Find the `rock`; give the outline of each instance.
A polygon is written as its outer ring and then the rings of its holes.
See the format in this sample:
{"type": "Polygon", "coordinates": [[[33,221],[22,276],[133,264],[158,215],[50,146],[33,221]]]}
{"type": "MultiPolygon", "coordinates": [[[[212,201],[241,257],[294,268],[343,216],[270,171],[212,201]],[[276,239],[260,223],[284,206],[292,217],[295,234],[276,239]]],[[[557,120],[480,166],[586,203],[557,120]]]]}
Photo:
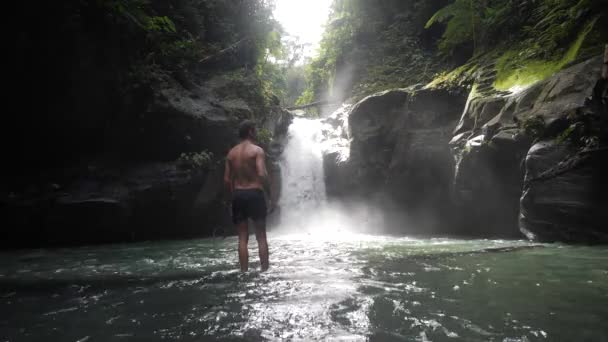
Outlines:
{"type": "Polygon", "coordinates": [[[603,165],[608,165],[608,154],[606,149],[577,156],[575,148],[552,141],[543,141],[534,145],[527,154],[526,165],[525,185],[521,199],[521,208],[519,220],[521,230],[530,240],[596,243],[608,243],[608,210],[608,183],[604,181],[602,173],[603,165]],[[568,163],[569,158],[575,162],[568,163]]]}
{"type": "MultiPolygon", "coordinates": [[[[198,152],[206,150],[218,155],[226,154],[228,148],[238,141],[236,132],[240,121],[246,118],[264,117],[261,109],[257,108],[255,102],[237,96],[234,92],[230,94],[226,91],[226,87],[240,88],[224,76],[219,75],[207,80],[201,85],[193,85],[187,88],[168,75],[159,74],[155,83],[150,86],[149,93],[144,98],[135,100],[133,105],[124,109],[125,113],[119,116],[113,124],[111,141],[116,144],[112,146],[119,154],[130,160],[136,159],[142,161],[156,160],[171,161],[184,152],[198,152]],[[142,102],[147,103],[144,108],[140,106],[142,102]]],[[[248,82],[245,77],[239,87],[248,82]]]]}
{"type": "MultiPolygon", "coordinates": [[[[339,149],[331,150],[323,156],[328,195],[344,199],[363,198],[367,200],[378,199],[378,204],[388,210],[397,211],[401,214],[407,213],[408,219],[414,222],[409,228],[428,233],[433,230],[448,229],[451,208],[450,191],[453,174],[453,161],[448,144],[465,101],[463,97],[442,90],[428,89],[394,89],[369,96],[353,106],[348,117],[349,138],[351,142],[347,160],[341,157],[339,149]]],[[[403,232],[405,222],[395,222],[396,228],[403,232]]],[[[340,127],[340,122],[334,118],[330,120],[334,127],[340,127]]]]}
{"type": "Polygon", "coordinates": [[[529,146],[529,141],[516,130],[503,130],[488,140],[484,134],[468,140],[464,149],[453,142],[456,163],[454,181],[454,199],[459,210],[459,217],[462,221],[467,233],[479,236],[506,237],[517,237],[521,235],[518,229],[519,196],[523,182],[523,172],[522,161],[529,146]]]}
{"type": "Polygon", "coordinates": [[[61,244],[66,242],[83,243],[106,243],[116,241],[128,241],[132,238],[127,235],[129,231],[130,208],[126,202],[116,198],[93,197],[85,199],[80,199],[67,195],[56,199],[44,214],[44,234],[36,234],[32,240],[44,239],[47,244],[52,245],[61,244]]]}
{"type": "Polygon", "coordinates": [[[549,121],[549,119],[563,116],[583,107],[587,98],[593,93],[593,89],[597,80],[599,79],[602,65],[602,58],[599,56],[568,68],[558,73],[544,81],[535,84],[533,88],[539,87],[542,90],[530,89],[525,93],[539,93],[531,107],[518,108],[514,114],[519,117],[524,118],[532,116],[543,116],[549,121]]]}
{"type": "Polygon", "coordinates": [[[354,184],[352,176],[353,170],[349,168],[348,164],[341,160],[341,156],[339,151],[330,151],[323,154],[323,162],[324,174],[326,182],[325,185],[326,193],[331,197],[346,197],[352,195],[351,190],[356,188],[356,184],[354,184]]]}
{"type": "Polygon", "coordinates": [[[473,90],[470,95],[460,120],[454,131],[454,134],[459,134],[468,131],[480,129],[486,123],[495,117],[502,109],[506,105],[508,101],[505,97],[500,96],[496,97],[488,97],[476,96],[475,90],[473,90]]]}
{"type": "MultiPolygon", "coordinates": [[[[13,228],[3,237],[3,244],[8,247],[103,243],[126,241],[137,241],[162,238],[208,235],[213,225],[225,219],[222,215],[228,214],[212,209],[216,204],[217,188],[214,195],[209,186],[203,187],[204,182],[217,173],[202,170],[193,172],[180,170],[174,163],[154,163],[134,166],[128,168],[105,166],[98,166],[97,171],[72,182],[60,193],[54,192],[3,200],[0,215],[5,225],[13,228]],[[104,174],[113,173],[116,169],[121,175],[117,178],[107,178],[104,174]],[[206,194],[206,200],[197,200],[202,187],[206,194]]],[[[216,182],[207,181],[207,184],[221,184],[221,178],[216,182]]]]}
{"type": "Polygon", "coordinates": [[[455,130],[454,134],[470,131],[481,130],[483,126],[504,125],[511,125],[516,120],[521,122],[536,116],[542,117],[547,124],[584,107],[586,100],[592,93],[597,80],[600,74],[601,64],[601,55],[563,70],[543,81],[538,82],[518,93],[507,95],[499,94],[491,96],[484,96],[473,90],[470,95],[459,123],[455,130]]]}
{"type": "Polygon", "coordinates": [[[599,58],[595,58],[569,68],[516,94],[504,95],[481,96],[472,91],[451,143],[453,155],[456,161],[454,184],[454,198],[460,209],[461,217],[470,227],[478,227],[474,233],[483,235],[517,237],[519,233],[518,215],[524,176],[523,162],[532,143],[532,138],[525,135],[518,127],[525,126],[526,120],[540,116],[545,124],[542,134],[556,136],[569,126],[568,115],[585,107],[585,99],[590,96],[601,65],[599,58]]]}
{"type": "MultiPolygon", "coordinates": [[[[36,18],[47,18],[64,29],[60,35],[31,26],[25,27],[17,38],[16,58],[19,74],[15,79],[15,97],[22,105],[18,115],[7,116],[3,124],[3,165],[0,186],[0,223],[7,228],[3,242],[11,247],[41,245],[91,243],[210,235],[209,225],[223,223],[227,213],[220,200],[221,170],[193,172],[176,169],[174,162],[182,153],[207,151],[219,159],[238,141],[237,126],[242,119],[252,119],[274,134],[278,141],[270,152],[269,161],[281,154],[280,137],[289,125],[289,114],[279,108],[276,97],[270,98],[260,87],[259,78],[250,67],[257,59],[254,46],[245,40],[235,50],[208,63],[196,63],[192,56],[156,53],[160,47],[145,43],[146,30],[131,30],[130,20],[115,19],[105,6],[91,2],[71,2],[65,6],[38,6],[33,13],[36,18]],[[31,58],[30,47],[46,58],[31,58]],[[36,93],[38,101],[30,101],[36,93]]],[[[176,36],[201,31],[200,16],[187,4],[176,4],[160,12],[175,14],[176,25],[183,29],[176,36]]],[[[230,35],[208,39],[202,35],[198,41],[234,44],[230,35]]],[[[143,12],[160,10],[151,4],[143,12]]]]}

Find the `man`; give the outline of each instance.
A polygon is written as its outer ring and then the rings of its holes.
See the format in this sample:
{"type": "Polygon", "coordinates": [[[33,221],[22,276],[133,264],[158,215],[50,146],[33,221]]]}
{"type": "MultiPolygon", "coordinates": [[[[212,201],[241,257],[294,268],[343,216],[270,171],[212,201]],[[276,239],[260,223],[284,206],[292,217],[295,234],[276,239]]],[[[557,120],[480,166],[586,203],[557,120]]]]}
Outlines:
{"type": "Polygon", "coordinates": [[[255,226],[262,272],[269,268],[269,256],[266,232],[266,219],[267,209],[264,191],[270,199],[270,184],[265,163],[265,153],[263,149],[255,144],[256,131],[254,122],[247,120],[239,126],[239,135],[241,142],[230,150],[226,158],[224,181],[226,189],[232,196],[232,219],[237,228],[239,239],[239,263],[242,271],[248,271],[248,219],[253,219],[255,226]]]}

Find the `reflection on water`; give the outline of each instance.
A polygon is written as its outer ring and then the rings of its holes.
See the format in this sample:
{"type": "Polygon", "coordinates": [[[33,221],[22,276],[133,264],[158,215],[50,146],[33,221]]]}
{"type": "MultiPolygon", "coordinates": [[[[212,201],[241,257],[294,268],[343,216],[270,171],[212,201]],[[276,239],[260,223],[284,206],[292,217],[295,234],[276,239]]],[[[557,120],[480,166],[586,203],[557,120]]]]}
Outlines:
{"type": "MultiPolygon", "coordinates": [[[[347,235],[341,238],[321,239],[317,236],[271,236],[271,270],[266,273],[253,272],[242,274],[237,271],[236,239],[139,244],[135,245],[6,253],[0,260],[0,298],[3,308],[0,314],[0,341],[144,341],[167,340],[192,341],[222,340],[231,341],[328,340],[351,341],[608,341],[608,249],[586,247],[538,246],[516,241],[417,239],[347,235]]],[[[257,255],[255,242],[250,245],[252,255],[257,255]]]]}

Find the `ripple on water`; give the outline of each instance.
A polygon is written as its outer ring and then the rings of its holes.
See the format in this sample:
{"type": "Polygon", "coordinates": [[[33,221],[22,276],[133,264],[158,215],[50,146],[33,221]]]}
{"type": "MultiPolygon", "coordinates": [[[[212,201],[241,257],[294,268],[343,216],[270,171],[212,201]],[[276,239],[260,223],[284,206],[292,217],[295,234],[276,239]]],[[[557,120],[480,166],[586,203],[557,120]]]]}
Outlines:
{"type": "MultiPolygon", "coordinates": [[[[59,340],[116,340],[150,341],[164,339],[190,341],[216,339],[256,341],[307,340],[387,340],[550,341],[558,337],[564,340],[606,340],[608,310],[604,304],[608,290],[608,252],[603,248],[547,246],[540,248],[523,241],[420,239],[362,236],[344,238],[340,241],[320,240],[297,236],[276,238],[271,236],[271,270],[265,273],[237,271],[236,239],[201,240],[47,251],[20,258],[19,254],[3,260],[0,279],[4,309],[0,315],[0,335],[17,341],[59,340]]],[[[253,269],[257,268],[256,245],[254,240],[250,247],[253,269]]]]}

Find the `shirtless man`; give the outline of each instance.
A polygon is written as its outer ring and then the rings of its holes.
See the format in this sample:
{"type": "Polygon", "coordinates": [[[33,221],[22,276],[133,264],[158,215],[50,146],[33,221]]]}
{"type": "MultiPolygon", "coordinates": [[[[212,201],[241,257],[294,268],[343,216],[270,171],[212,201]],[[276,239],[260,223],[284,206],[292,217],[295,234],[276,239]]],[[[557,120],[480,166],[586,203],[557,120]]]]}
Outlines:
{"type": "Polygon", "coordinates": [[[262,271],[266,271],[269,266],[269,256],[266,232],[266,219],[267,209],[264,191],[266,189],[266,194],[270,199],[270,191],[269,180],[265,164],[265,151],[254,143],[256,130],[254,122],[247,120],[239,126],[239,135],[241,142],[230,150],[226,158],[224,182],[227,191],[232,194],[232,216],[233,222],[237,227],[239,239],[239,263],[242,271],[248,271],[248,218],[254,220],[262,271]]]}

